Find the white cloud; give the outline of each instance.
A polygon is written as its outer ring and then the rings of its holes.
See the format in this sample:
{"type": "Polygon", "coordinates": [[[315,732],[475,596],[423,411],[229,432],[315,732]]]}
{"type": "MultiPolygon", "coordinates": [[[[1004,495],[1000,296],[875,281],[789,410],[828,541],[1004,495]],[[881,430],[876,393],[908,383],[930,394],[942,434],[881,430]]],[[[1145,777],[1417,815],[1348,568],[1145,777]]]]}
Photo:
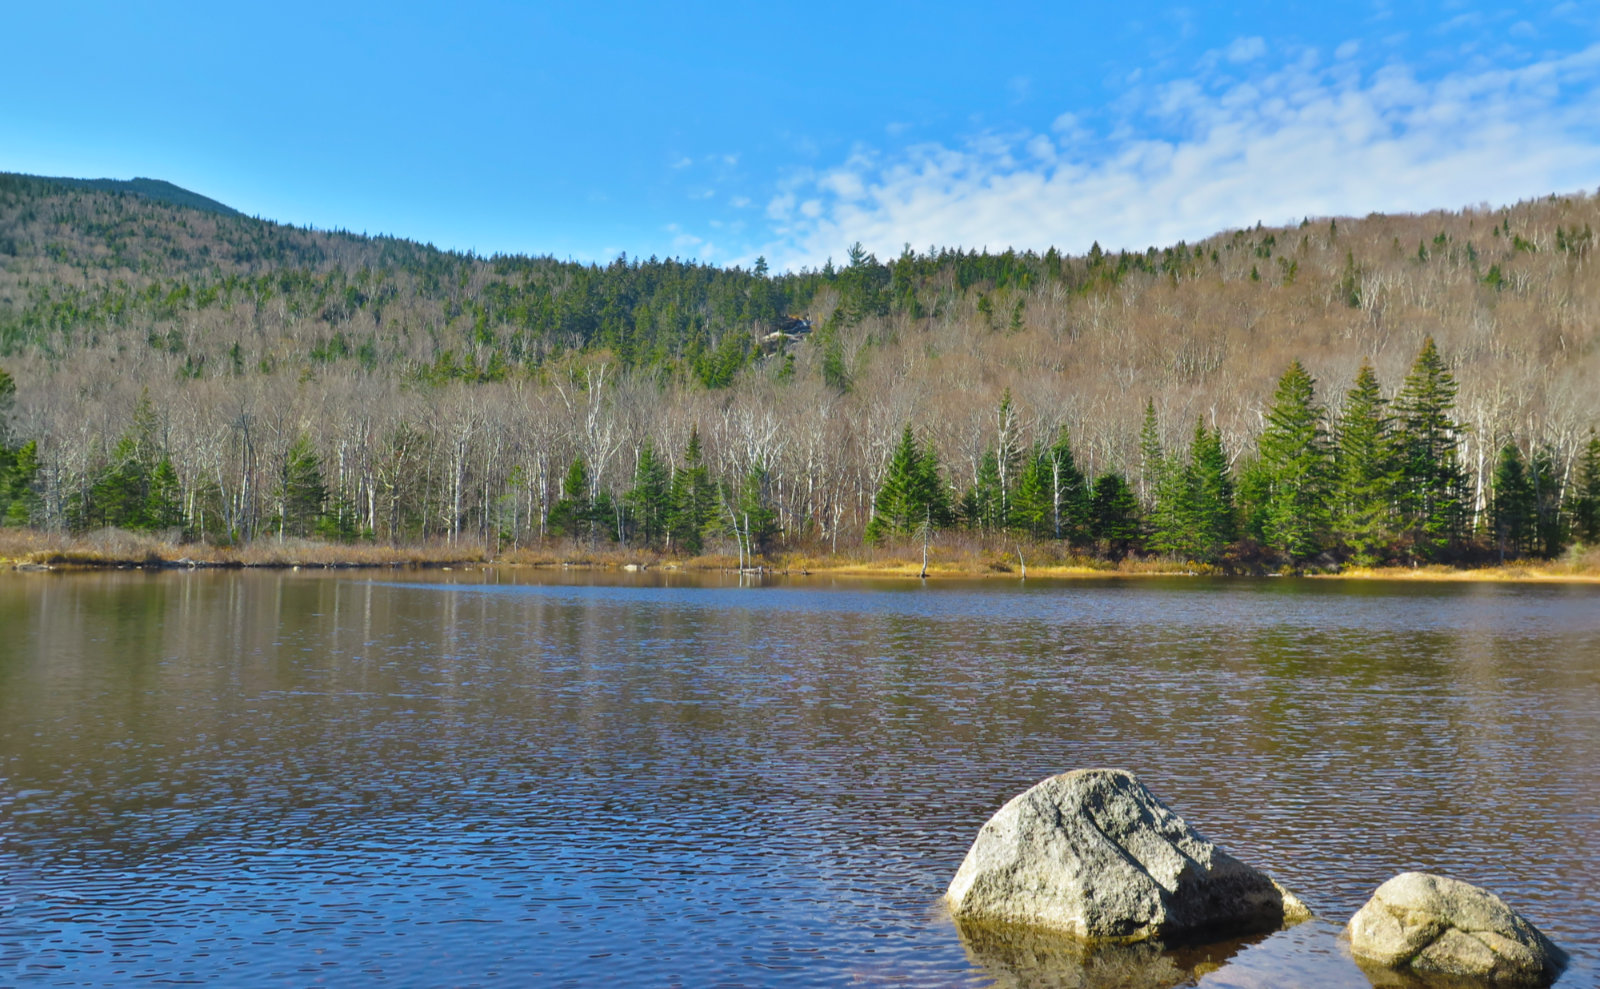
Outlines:
{"type": "Polygon", "coordinates": [[[796,198],[792,192],[786,192],[773,197],[769,202],[767,208],[767,215],[774,220],[783,221],[788,219],[794,210],[796,198]]]}
{"type": "Polygon", "coordinates": [[[1264,39],[1258,36],[1238,38],[1226,47],[1224,53],[1226,58],[1232,63],[1243,63],[1255,60],[1266,54],[1266,45],[1264,39]]]}
{"type": "MultiPolygon", "coordinates": [[[[1345,61],[1322,65],[1311,51],[1243,81],[1199,78],[1133,92],[1121,118],[1088,139],[1039,143],[1043,135],[983,134],[957,147],[927,142],[884,155],[860,148],[840,167],[796,174],[768,207],[774,239],[761,249],[779,267],[815,266],[858,239],[881,257],[896,253],[902,244],[1085,250],[1094,239],[1109,248],[1137,248],[1199,238],[1224,229],[1306,216],[1425,210],[1593,187],[1600,182],[1600,126],[1591,109],[1600,103],[1600,44],[1576,54],[1513,68],[1478,69],[1426,80],[1395,63],[1363,76],[1345,61]]],[[[1053,130],[1081,133],[1083,119],[1063,114],[1053,130]]]]}

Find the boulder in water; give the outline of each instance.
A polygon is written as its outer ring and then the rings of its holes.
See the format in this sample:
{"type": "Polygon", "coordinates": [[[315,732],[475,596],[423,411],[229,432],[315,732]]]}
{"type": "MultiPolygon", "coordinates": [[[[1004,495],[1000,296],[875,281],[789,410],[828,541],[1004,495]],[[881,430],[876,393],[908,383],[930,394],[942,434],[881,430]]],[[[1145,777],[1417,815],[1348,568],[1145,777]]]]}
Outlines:
{"type": "Polygon", "coordinates": [[[1462,881],[1425,873],[1406,872],[1385,882],[1351,920],[1347,929],[1352,953],[1365,969],[1473,979],[1500,984],[1543,986],[1553,982],[1566,962],[1565,954],[1495,894],[1462,881]]]}
{"type": "Polygon", "coordinates": [[[1086,941],[1130,943],[1147,940],[1192,940],[1204,934],[1218,938],[1274,929],[1312,916],[1303,903],[1261,872],[1229,856],[1186,824],[1130,773],[1115,769],[1086,769],[1051,777],[1009,801],[984,825],[947,891],[946,901],[957,918],[1059,931],[1086,941]]]}

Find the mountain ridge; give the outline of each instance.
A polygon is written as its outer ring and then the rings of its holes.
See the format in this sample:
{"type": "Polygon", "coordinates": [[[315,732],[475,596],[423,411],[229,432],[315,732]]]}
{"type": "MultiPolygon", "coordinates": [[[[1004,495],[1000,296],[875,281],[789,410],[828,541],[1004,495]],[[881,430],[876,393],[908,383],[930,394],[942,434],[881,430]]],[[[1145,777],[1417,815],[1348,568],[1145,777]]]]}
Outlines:
{"type": "Polygon", "coordinates": [[[0,173],[64,186],[135,195],[154,201],[229,216],[245,216],[241,212],[220,202],[165,180],[143,177],[125,180],[106,178],[82,178],[28,175],[23,173],[0,173]]]}

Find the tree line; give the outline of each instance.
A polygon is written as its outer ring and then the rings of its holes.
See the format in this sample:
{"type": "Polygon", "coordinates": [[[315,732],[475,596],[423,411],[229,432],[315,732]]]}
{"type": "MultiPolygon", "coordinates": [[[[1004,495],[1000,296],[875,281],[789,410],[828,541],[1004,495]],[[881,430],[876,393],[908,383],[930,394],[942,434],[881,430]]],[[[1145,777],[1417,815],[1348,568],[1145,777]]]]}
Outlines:
{"type": "MultiPolygon", "coordinates": [[[[1555,556],[1572,544],[1600,545],[1600,437],[1593,431],[1570,464],[1546,447],[1525,450],[1513,441],[1500,446],[1485,504],[1477,506],[1460,454],[1464,426],[1454,417],[1458,384],[1434,341],[1426,340],[1396,394],[1386,397],[1372,366],[1364,363],[1335,415],[1317,401],[1315,379],[1297,359],[1281,374],[1253,449],[1230,452],[1221,432],[1198,417],[1185,445],[1165,443],[1153,398],[1145,406],[1136,461],[1085,471],[1066,430],[1025,437],[1011,393],[1001,396],[976,470],[964,485],[942,466],[938,449],[907,421],[871,480],[859,537],[869,543],[936,540],[940,532],[965,531],[1001,545],[1021,539],[1111,561],[1139,554],[1229,567],[1349,563],[1460,562],[1555,556]]],[[[712,470],[695,422],[677,455],[661,455],[648,435],[634,447],[621,485],[603,483],[583,451],[561,463],[536,450],[544,481],[531,477],[527,462],[505,462],[498,474],[472,469],[474,434],[492,428],[487,407],[470,408],[463,429],[432,437],[403,425],[373,453],[390,461],[358,470],[342,459],[333,478],[309,433],[295,432],[268,471],[214,480],[175,468],[168,429],[145,394],[104,462],[62,487],[40,466],[36,441],[0,444],[0,517],[6,525],[85,531],[108,526],[220,543],[287,537],[348,541],[481,538],[492,550],[556,540],[583,546],[624,546],[693,557],[718,540],[745,559],[781,548],[814,548],[825,538],[837,549],[840,518],[799,497],[798,477],[777,484],[774,459],[758,454],[744,466],[712,470]]],[[[0,412],[12,411],[16,384],[0,370],[0,412]]],[[[251,457],[247,423],[228,457],[251,457]]],[[[722,444],[756,441],[756,433],[722,433],[722,444]]],[[[604,376],[591,376],[585,392],[605,394],[604,376]]],[[[593,407],[572,409],[593,426],[593,407]]],[[[608,458],[622,444],[597,447],[608,458]]]]}
{"type": "Polygon", "coordinates": [[[14,379],[5,420],[4,512],[59,533],[114,525],[221,543],[299,537],[398,543],[435,538],[517,546],[555,542],[733,553],[842,547],[959,533],[995,547],[1026,540],[1108,558],[1150,553],[1222,565],[1511,558],[1587,542],[1592,427],[1600,415],[1600,290],[1590,248],[1600,200],[1581,193],[1489,209],[1246,228],[1160,249],[1068,254],[929,248],[882,260],[857,244],[817,269],[719,268],[676,259],[621,258],[607,264],[454,253],[395,238],[303,229],[32,179],[0,176],[0,356],[14,379]],[[704,470],[693,512],[673,501],[683,471],[704,470]]]}

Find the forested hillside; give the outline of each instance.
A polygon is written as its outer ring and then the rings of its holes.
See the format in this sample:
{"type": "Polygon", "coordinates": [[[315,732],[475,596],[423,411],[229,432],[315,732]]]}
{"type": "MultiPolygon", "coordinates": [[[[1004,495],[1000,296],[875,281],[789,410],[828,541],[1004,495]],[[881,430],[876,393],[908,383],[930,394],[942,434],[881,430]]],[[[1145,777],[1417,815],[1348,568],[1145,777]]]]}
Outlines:
{"type": "Polygon", "coordinates": [[[820,270],[785,274],[625,256],[601,267],[537,257],[475,257],[392,238],[293,228],[141,191],[0,175],[0,446],[0,520],[64,533],[116,525],[220,543],[309,535],[348,541],[469,540],[491,546],[615,542],[676,552],[837,548],[963,528],[996,543],[1023,538],[1110,557],[1139,552],[1210,562],[1469,560],[1559,553],[1576,542],[1600,542],[1600,283],[1593,263],[1600,199],[1575,195],[1455,213],[1309,220],[1290,227],[1244,229],[1141,253],[1000,254],[929,248],[882,260],[854,248],[820,270]]]}

